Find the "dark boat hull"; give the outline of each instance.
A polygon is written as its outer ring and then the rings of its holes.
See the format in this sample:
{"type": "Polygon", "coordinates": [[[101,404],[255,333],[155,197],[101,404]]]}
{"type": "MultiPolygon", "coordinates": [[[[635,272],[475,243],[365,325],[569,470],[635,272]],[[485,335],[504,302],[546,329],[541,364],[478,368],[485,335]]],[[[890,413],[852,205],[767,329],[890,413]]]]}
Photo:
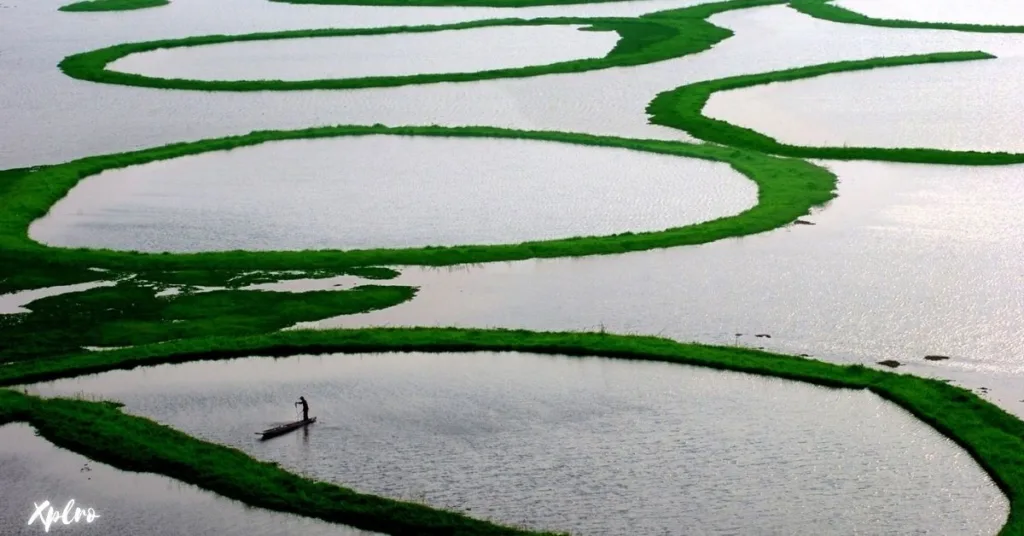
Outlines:
{"type": "Polygon", "coordinates": [[[261,439],[266,439],[278,436],[316,422],[317,417],[313,417],[307,420],[297,421],[290,423],[266,430],[260,433],[262,435],[261,439]]]}

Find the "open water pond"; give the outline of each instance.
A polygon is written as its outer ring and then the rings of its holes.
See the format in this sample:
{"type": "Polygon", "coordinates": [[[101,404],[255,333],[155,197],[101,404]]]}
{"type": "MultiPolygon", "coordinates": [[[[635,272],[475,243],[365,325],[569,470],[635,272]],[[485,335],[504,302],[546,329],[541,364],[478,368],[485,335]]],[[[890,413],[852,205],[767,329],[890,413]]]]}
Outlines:
{"type": "Polygon", "coordinates": [[[36,505],[47,501],[60,513],[72,498],[77,508],[93,508],[98,517],[89,524],[84,520],[68,525],[58,521],[50,526],[50,534],[98,534],[106,536],[278,536],[282,534],[299,534],[315,536],[351,536],[376,534],[318,520],[255,508],[161,475],[122,471],[53,445],[35,434],[33,428],[24,424],[8,424],[0,428],[0,473],[3,477],[0,487],[0,526],[5,536],[23,536],[45,534],[39,519],[28,525],[36,505]]]}
{"type": "Polygon", "coordinates": [[[857,162],[827,162],[840,179],[839,198],[807,219],[817,225],[796,225],[763,234],[702,245],[619,255],[438,268],[405,267],[392,283],[421,287],[415,299],[386,310],[312,323],[307,326],[426,325],[517,328],[554,331],[604,328],[617,333],[644,333],[712,344],[738,344],[841,362],[873,364],[887,358],[905,363],[899,371],[956,379],[969,387],[991,387],[994,402],[1024,417],[1024,340],[1019,336],[1024,330],[1024,224],[1019,216],[1024,190],[1020,187],[1024,166],[966,167],[857,162]],[[922,358],[933,353],[952,357],[934,364],[922,358]]]}
{"type": "MultiPolygon", "coordinates": [[[[557,6],[516,10],[345,6],[303,6],[267,1],[237,0],[177,0],[161,8],[120,13],[72,14],[56,11],[65,0],[4,0],[10,6],[0,18],[0,50],[11,51],[0,55],[0,123],[19,136],[8,136],[0,146],[0,168],[31,166],[188,140],[240,134],[263,129],[289,129],[338,124],[439,125],[487,125],[526,129],[574,131],[650,138],[689,139],[682,131],[649,125],[644,109],[656,93],[694,81],[848,59],[954,50],[984,50],[1001,54],[994,45],[1024,43],[1024,36],[878,28],[817,20],[780,5],[724,13],[710,18],[714,24],[731,29],[736,34],[704,53],[644,66],[518,79],[343,91],[212,92],[163,90],[81,82],[65,75],[54,67],[67,55],[122,43],[208,34],[232,34],[318,27],[343,28],[445,23],[482,18],[603,15],[631,15],[700,3],[684,0],[557,6]]],[[[1015,77],[1012,71],[999,80],[1015,77]]]]}
{"type": "Polygon", "coordinates": [[[602,58],[613,49],[620,36],[615,32],[580,31],[579,25],[547,25],[543,26],[503,26],[421,33],[362,36],[307,38],[255,41],[163,49],[129,55],[108,65],[107,69],[161,78],[175,78],[201,80],[310,80],[435,73],[463,73],[549,64],[587,58],[602,58]]]}
{"type": "Polygon", "coordinates": [[[52,245],[148,251],[286,250],[512,243],[529,240],[666,229],[738,213],[756,204],[757,185],[725,164],[623,149],[526,140],[387,136],[283,141],[156,162],[108,171],[83,180],[29,229],[33,239],[52,245]]]}
{"type": "Polygon", "coordinates": [[[785,143],[814,146],[915,147],[996,152],[1024,152],[1024,124],[1020,119],[1020,96],[1024,91],[1024,79],[1014,75],[1024,69],[1024,56],[1016,55],[1010,57],[976,61],[886,68],[830,74],[808,79],[770,84],[716,93],[709,100],[704,111],[705,115],[758,131],[785,143]]]}
{"type": "Polygon", "coordinates": [[[203,439],[240,448],[257,458],[276,461],[292,471],[381,495],[420,500],[500,521],[582,534],[660,535],[684,528],[702,534],[918,533],[995,534],[1007,518],[1007,500],[967,453],[902,410],[866,391],[835,390],[789,381],[662,363],[510,353],[392,353],[234,359],[117,371],[28,387],[45,396],[81,394],[123,401],[127,412],[146,416],[203,439]],[[304,394],[319,422],[300,431],[265,442],[256,441],[254,432],[296,418],[291,402],[304,394]]]}
{"type": "Polygon", "coordinates": [[[834,2],[837,6],[874,18],[932,22],[946,22],[995,25],[1024,25],[1024,5],[1018,2],[1008,2],[1003,0],[838,0],[834,2]]]}

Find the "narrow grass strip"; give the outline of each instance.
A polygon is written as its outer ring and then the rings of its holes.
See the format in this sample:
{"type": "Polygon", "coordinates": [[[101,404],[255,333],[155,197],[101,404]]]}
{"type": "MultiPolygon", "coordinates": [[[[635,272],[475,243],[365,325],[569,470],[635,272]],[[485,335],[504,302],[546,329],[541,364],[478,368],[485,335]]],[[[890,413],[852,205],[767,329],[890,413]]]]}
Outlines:
{"type": "Polygon", "coordinates": [[[393,535],[510,536],[536,533],[506,527],[418,504],[387,499],[359,493],[330,483],[313,481],[287,472],[274,463],[257,461],[239,450],[202,441],[147,419],[126,415],[111,403],[64,399],[39,399],[8,390],[0,390],[0,425],[12,422],[25,422],[36,428],[40,435],[55,445],[125,471],[157,473],[260,508],[291,513],[393,535]]]}
{"type": "Polygon", "coordinates": [[[1024,163],[1024,153],[964,151],[923,148],[827,147],[802,146],[786,144],[759,132],[703,115],[703,109],[714,92],[738,89],[757,85],[806,79],[835,73],[887,67],[992,59],[993,55],[976,51],[877,58],[831,63],[758,74],[738,76],[690,84],[658,94],[647,107],[651,123],[683,130],[702,140],[774,154],[802,158],[848,160],[870,160],[958,165],[999,165],[1024,163]]]}
{"type": "Polygon", "coordinates": [[[573,73],[658,62],[707,50],[734,34],[729,30],[718,27],[702,19],[715,13],[763,5],[784,3],[784,0],[731,0],[703,6],[698,10],[680,9],[656,13],[638,18],[561,18],[480,20],[441,25],[388,27],[380,28],[303,30],[232,35],[212,35],[122,44],[68,56],[58,66],[67,75],[77,79],[101,83],[168,89],[212,91],[270,91],[388,87],[446,82],[463,82],[505,78],[518,78],[560,73],[573,73]],[[203,80],[161,78],[109,70],[107,65],[128,55],[155,50],[228,43],[285,39],[425,33],[489,27],[542,25],[583,25],[585,31],[615,31],[621,36],[619,42],[605,57],[580,59],[550,64],[462,73],[440,73],[294,81],[274,80],[211,81],[203,80]]]}
{"type": "Polygon", "coordinates": [[[812,17],[832,22],[854,24],[888,28],[952,30],[966,32],[993,33],[1024,33],[1024,26],[1016,25],[993,25],[945,22],[929,22],[894,19],[882,19],[870,17],[834,4],[831,0],[791,0],[789,6],[812,17]]]}
{"type": "Polygon", "coordinates": [[[380,125],[323,127],[289,131],[261,131],[245,135],[183,143],[125,153],[84,158],[72,162],[30,170],[8,181],[6,195],[0,197],[0,266],[45,266],[49,271],[72,270],[96,267],[125,272],[196,270],[339,270],[346,267],[393,265],[441,265],[606,254],[704,243],[771,230],[790,223],[835,197],[836,177],[824,168],[799,160],[780,158],[734,148],[654,140],[642,140],[561,132],[523,131],[486,127],[387,127],[380,125]],[[155,254],[47,247],[28,238],[29,224],[40,217],[82,179],[102,171],[166,159],[281,140],[367,135],[372,134],[457,137],[515,138],[637,150],[727,163],[758,185],[758,204],[740,214],[662,231],[536,241],[507,245],[479,245],[338,251],[334,250],[270,252],[218,252],[187,254],[155,254]]]}
{"type": "MultiPolygon", "coordinates": [[[[978,461],[1010,500],[1011,512],[1002,535],[1024,535],[1021,492],[1024,488],[1024,422],[964,389],[935,380],[874,370],[859,365],[845,366],[748,349],[679,343],[661,338],[590,333],[543,333],[513,330],[485,330],[441,328],[372,329],[286,332],[252,337],[194,339],[101,353],[0,366],[0,385],[13,385],[158,364],[252,356],[280,357],[303,354],[430,351],[436,352],[510,351],[575,356],[596,356],[677,363],[770,376],[837,388],[867,389],[905,409],[960,445],[978,461]]],[[[370,523],[389,518],[396,511],[384,507],[394,501],[366,496],[359,500],[358,515],[348,515],[356,507],[344,497],[348,490],[305,480],[226,448],[203,443],[143,419],[125,416],[111,409],[97,409],[97,402],[41,401],[0,390],[0,420],[25,420],[39,427],[44,436],[55,443],[125,469],[164,473],[249,504],[370,528],[370,523]],[[129,440],[131,448],[108,448],[129,440]],[[260,475],[251,481],[246,475],[260,475]]],[[[492,534],[468,529],[464,532],[439,532],[425,527],[405,534],[492,534]]],[[[406,517],[404,522],[419,523],[420,517],[406,517]]]]}
{"type": "Polygon", "coordinates": [[[170,4],[169,0],[87,0],[65,5],[59,8],[59,11],[72,12],[87,12],[120,11],[133,10],[163,6],[170,4]]]}

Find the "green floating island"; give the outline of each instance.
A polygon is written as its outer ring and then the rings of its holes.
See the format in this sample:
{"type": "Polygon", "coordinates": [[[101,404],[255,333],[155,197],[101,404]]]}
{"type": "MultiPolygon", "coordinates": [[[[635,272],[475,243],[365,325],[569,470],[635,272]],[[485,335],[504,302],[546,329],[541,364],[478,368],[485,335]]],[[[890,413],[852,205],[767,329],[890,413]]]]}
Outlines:
{"type": "Polygon", "coordinates": [[[946,22],[928,22],[893,19],[882,19],[870,17],[836,5],[830,0],[793,0],[788,4],[793,8],[810,16],[831,22],[855,24],[889,28],[953,30],[967,32],[994,33],[1019,33],[1024,32],[1024,26],[1016,25],[992,25],[946,22]]]}
{"type": "Polygon", "coordinates": [[[119,11],[134,10],[148,8],[157,7],[169,4],[169,0],[86,0],[65,5],[59,8],[59,11],[72,12],[86,12],[119,11]]]}
{"type": "MultiPolygon", "coordinates": [[[[278,357],[307,354],[426,351],[431,352],[521,352],[574,356],[592,356],[677,363],[783,378],[835,388],[866,389],[898,405],[960,445],[985,469],[1009,499],[1011,511],[1001,535],[1024,535],[1024,422],[964,389],[939,381],[875,370],[859,365],[845,366],[742,348],[684,344],[661,338],[588,333],[543,333],[524,331],[439,328],[295,331],[243,338],[205,338],[43,360],[26,361],[0,367],[0,385],[11,386],[113,370],[169,363],[251,356],[278,357]]],[[[502,526],[426,506],[366,495],[329,483],[313,481],[285,471],[276,464],[258,461],[238,450],[205,442],[150,420],[121,413],[117,403],[31,397],[13,390],[0,389],[0,423],[27,422],[54,444],[124,470],[159,473],[255,506],[392,534],[459,535],[522,535],[539,533],[502,526]]]]}
{"type": "Polygon", "coordinates": [[[784,0],[729,0],[729,1],[654,13],[635,18],[575,18],[505,19],[483,20],[441,25],[388,27],[384,28],[303,30],[231,35],[212,35],[122,44],[68,56],[58,66],[67,75],[77,79],[101,83],[168,89],[213,91],[251,91],[373,88],[446,82],[461,82],[579,72],[658,62],[707,50],[734,33],[703,20],[715,13],[764,5],[784,3],[784,0]],[[550,64],[464,73],[443,73],[293,81],[267,80],[214,81],[164,78],[107,70],[109,64],[128,55],[162,49],[241,42],[304,38],[381,35],[446,31],[488,27],[542,25],[586,25],[585,31],[615,31],[621,36],[617,44],[604,58],[587,58],[550,64]]]}
{"type": "Polygon", "coordinates": [[[875,58],[864,60],[838,62],[758,74],[738,76],[694,83],[658,94],[647,107],[651,123],[683,130],[697,138],[711,142],[797,158],[848,160],[867,160],[958,165],[1000,165],[1024,163],[1024,153],[964,151],[923,148],[827,147],[802,146],[786,144],[759,132],[703,115],[703,109],[711,96],[716,92],[779,82],[784,82],[816,77],[835,73],[887,67],[992,59],[996,57],[983,52],[976,51],[875,58]]]}
{"type": "MultiPolygon", "coordinates": [[[[130,152],[85,158],[58,165],[0,172],[0,289],[5,287],[5,275],[23,285],[45,276],[48,281],[90,281],[104,276],[86,268],[98,268],[120,273],[175,272],[195,271],[201,279],[216,271],[238,272],[283,270],[324,271],[336,274],[389,265],[443,265],[621,253],[702,243],[763,232],[787,225],[834,198],[836,175],[809,162],[727,147],[558,132],[512,130],[488,127],[388,126],[379,125],[322,127],[288,131],[259,131],[244,135],[176,144],[130,152]],[[29,224],[42,217],[81,180],[102,171],[212,151],[218,151],[276,141],[365,135],[383,135],[512,138],[619,148],[727,163],[758,185],[758,205],[736,215],[660,231],[546,240],[504,245],[433,246],[397,249],[254,252],[241,251],[176,254],[144,253],[50,247],[31,240],[28,235],[29,224]]],[[[18,285],[6,282],[7,291],[17,289],[18,285]]]]}

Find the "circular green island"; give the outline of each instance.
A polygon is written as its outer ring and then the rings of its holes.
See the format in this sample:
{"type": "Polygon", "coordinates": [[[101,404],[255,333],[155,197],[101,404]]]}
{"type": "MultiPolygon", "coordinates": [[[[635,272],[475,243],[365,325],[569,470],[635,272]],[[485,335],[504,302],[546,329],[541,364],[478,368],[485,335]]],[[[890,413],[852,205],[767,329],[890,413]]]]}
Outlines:
{"type": "MultiPolygon", "coordinates": [[[[685,364],[790,379],[833,388],[865,389],[900,406],[962,447],[981,465],[1010,500],[1011,513],[1001,534],[1018,534],[1022,531],[1020,493],[1024,486],[1021,455],[1024,450],[1024,423],[968,391],[939,381],[870,369],[860,365],[842,366],[743,348],[684,344],[661,338],[588,333],[542,333],[525,331],[440,328],[373,329],[283,332],[243,338],[221,337],[191,339],[147,346],[16,363],[0,367],[0,385],[8,387],[140,366],[253,356],[278,357],[313,354],[392,352],[516,352],[577,357],[592,356],[685,364]]],[[[39,398],[17,390],[0,389],[0,424],[25,421],[51,442],[117,468],[163,474],[254,506],[318,518],[359,528],[397,534],[538,534],[475,519],[463,514],[356,492],[333,484],[311,480],[285,471],[279,465],[255,460],[239,450],[199,440],[167,426],[121,412],[118,403],[39,398]]]]}
{"type": "Polygon", "coordinates": [[[137,151],[85,158],[63,164],[6,172],[6,195],[0,198],[0,210],[6,215],[0,222],[0,255],[14,264],[27,268],[37,264],[53,270],[80,271],[88,267],[127,272],[169,270],[315,270],[387,265],[442,265],[541,258],[609,254],[702,243],[768,231],[791,223],[834,197],[835,176],[824,168],[799,160],[777,157],[726,147],[559,132],[523,131],[486,127],[391,127],[377,125],[324,127],[290,131],[260,131],[245,135],[176,144],[137,151]],[[244,251],[156,254],[48,247],[28,237],[29,225],[43,216],[81,180],[102,171],[179,157],[276,141],[371,135],[389,135],[521,139],[626,149],[726,163],[757,185],[757,205],[738,214],[666,230],[598,236],[576,237],[498,245],[436,246],[387,249],[248,252],[244,251]]]}
{"type": "Polygon", "coordinates": [[[726,11],[777,3],[782,0],[729,0],[729,1],[653,13],[635,18],[586,18],[572,17],[525,19],[491,19],[440,25],[410,26],[377,28],[300,30],[232,35],[212,35],[122,44],[67,56],[58,65],[67,76],[92,82],[167,89],[213,91],[270,91],[388,87],[445,82],[462,82],[580,72],[653,63],[704,51],[732,35],[731,31],[716,26],[704,20],[709,16],[726,11]],[[113,62],[133,54],[169,49],[234,43],[355,36],[377,36],[424,33],[515,26],[543,26],[566,25],[584,26],[583,31],[616,32],[619,36],[617,43],[605,57],[578,59],[547,64],[470,72],[438,73],[301,80],[202,80],[175,78],[161,78],[108,69],[113,62]]]}
{"type": "Polygon", "coordinates": [[[784,82],[823,76],[834,73],[880,68],[990,59],[995,56],[979,51],[888,57],[830,63],[764,73],[738,76],[694,83],[658,94],[647,106],[650,123],[682,130],[702,140],[772,154],[811,159],[869,160],[957,165],[1002,165],[1024,163],[1024,153],[968,151],[927,148],[827,147],[805,146],[786,144],[759,132],[704,115],[702,111],[713,93],[778,82],[784,82]]]}

